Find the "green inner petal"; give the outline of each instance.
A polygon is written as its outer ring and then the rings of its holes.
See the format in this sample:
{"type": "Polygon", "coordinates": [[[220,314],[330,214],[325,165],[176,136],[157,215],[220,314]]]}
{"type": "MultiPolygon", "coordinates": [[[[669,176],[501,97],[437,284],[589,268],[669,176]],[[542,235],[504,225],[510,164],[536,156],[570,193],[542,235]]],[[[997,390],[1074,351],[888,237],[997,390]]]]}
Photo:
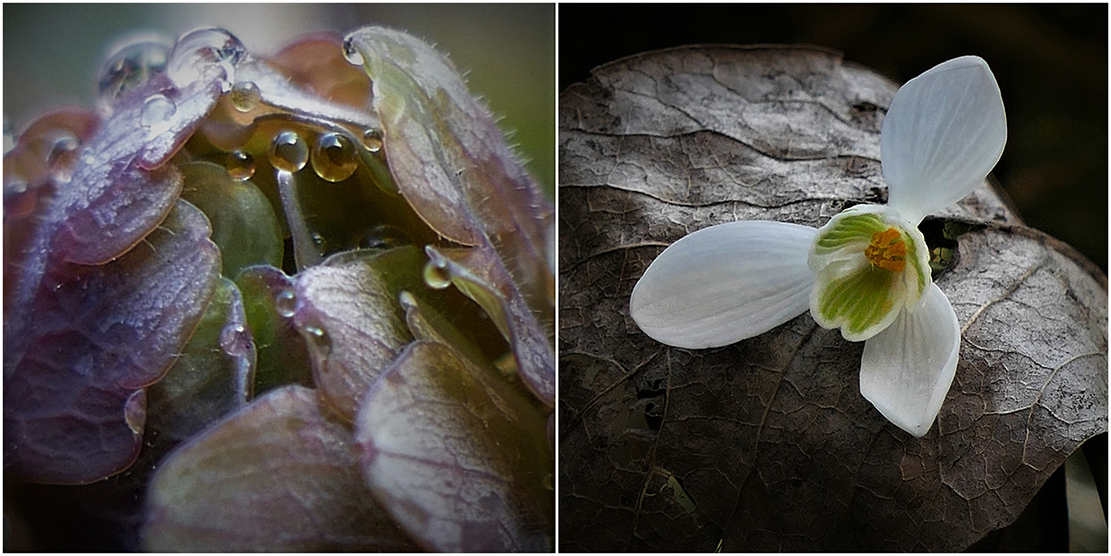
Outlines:
{"type": "Polygon", "coordinates": [[[862,242],[867,244],[875,233],[882,232],[890,227],[881,216],[874,214],[861,214],[857,215],[849,215],[833,220],[821,229],[816,240],[814,253],[818,255],[827,255],[852,244],[862,242]]]}
{"type": "Polygon", "coordinates": [[[905,242],[907,250],[907,262],[917,277],[917,290],[914,294],[915,299],[921,296],[929,282],[931,275],[929,265],[920,265],[919,255],[917,251],[917,244],[912,237],[907,237],[905,242]]]}
{"type": "Polygon", "coordinates": [[[859,334],[878,323],[892,311],[900,309],[895,302],[896,293],[895,282],[900,278],[899,274],[869,265],[843,277],[832,279],[819,298],[819,310],[824,318],[839,323],[849,334],[859,334]]]}

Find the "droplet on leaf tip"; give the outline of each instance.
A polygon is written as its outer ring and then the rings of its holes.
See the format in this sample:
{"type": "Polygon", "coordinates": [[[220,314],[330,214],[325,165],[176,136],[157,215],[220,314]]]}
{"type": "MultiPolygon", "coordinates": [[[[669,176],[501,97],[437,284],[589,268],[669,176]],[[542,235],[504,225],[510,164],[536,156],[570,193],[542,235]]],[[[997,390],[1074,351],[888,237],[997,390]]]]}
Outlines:
{"type": "Polygon", "coordinates": [[[442,261],[430,261],[424,266],[423,273],[423,281],[430,287],[434,289],[445,289],[451,285],[451,275],[446,262],[442,261]]]}
{"type": "Polygon", "coordinates": [[[356,66],[360,66],[364,65],[364,60],[362,56],[358,51],[354,45],[351,37],[347,37],[343,43],[343,51],[345,59],[351,64],[356,66]]]}

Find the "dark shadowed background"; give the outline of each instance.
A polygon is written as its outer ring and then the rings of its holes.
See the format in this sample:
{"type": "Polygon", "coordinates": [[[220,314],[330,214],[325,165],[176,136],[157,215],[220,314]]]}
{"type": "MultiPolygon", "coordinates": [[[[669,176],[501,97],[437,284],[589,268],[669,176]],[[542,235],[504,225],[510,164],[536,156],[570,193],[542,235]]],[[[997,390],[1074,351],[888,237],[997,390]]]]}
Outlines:
{"type": "Polygon", "coordinates": [[[234,33],[253,54],[272,55],[302,35],[316,31],[331,31],[343,35],[367,25],[385,25],[401,29],[438,46],[467,78],[472,93],[485,99],[503,131],[511,132],[510,143],[517,146],[529,169],[549,192],[554,185],[555,5],[322,4],[131,4],[6,4],[3,9],[4,123],[17,134],[43,111],[73,104],[93,108],[97,72],[112,42],[135,31],[150,30],[176,37],[199,26],[220,26],[234,33]]]}
{"type": "Polygon", "coordinates": [[[1108,42],[1108,8],[1106,4],[1000,5],[663,5],[613,6],[561,4],[559,8],[560,31],[559,90],[588,79],[591,68],[625,56],[672,46],[709,43],[754,44],[810,44],[842,51],[846,61],[864,65],[901,83],[946,60],[966,54],[978,54],[990,64],[1000,86],[1008,117],[1008,144],[994,173],[1026,223],[1071,244],[1106,272],[1108,252],[1108,42]]]}

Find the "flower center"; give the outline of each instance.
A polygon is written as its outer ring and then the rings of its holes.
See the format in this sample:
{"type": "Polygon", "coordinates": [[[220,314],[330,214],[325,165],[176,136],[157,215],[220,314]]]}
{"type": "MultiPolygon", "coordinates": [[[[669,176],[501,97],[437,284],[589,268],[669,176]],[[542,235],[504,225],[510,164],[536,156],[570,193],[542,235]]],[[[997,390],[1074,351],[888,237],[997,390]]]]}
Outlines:
{"type": "Polygon", "coordinates": [[[869,246],[865,250],[864,254],[874,266],[893,272],[900,272],[905,269],[907,248],[901,233],[893,226],[884,231],[874,233],[869,246]]]}

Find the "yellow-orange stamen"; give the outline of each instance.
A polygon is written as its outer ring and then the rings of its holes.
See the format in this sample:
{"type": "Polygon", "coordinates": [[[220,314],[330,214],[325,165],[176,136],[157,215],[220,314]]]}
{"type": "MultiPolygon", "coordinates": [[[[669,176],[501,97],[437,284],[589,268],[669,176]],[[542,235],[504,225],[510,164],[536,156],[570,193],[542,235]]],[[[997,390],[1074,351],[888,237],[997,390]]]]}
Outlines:
{"type": "Polygon", "coordinates": [[[896,228],[892,227],[884,231],[873,234],[872,239],[864,254],[873,265],[894,272],[904,271],[906,264],[906,246],[901,233],[896,228]]]}

